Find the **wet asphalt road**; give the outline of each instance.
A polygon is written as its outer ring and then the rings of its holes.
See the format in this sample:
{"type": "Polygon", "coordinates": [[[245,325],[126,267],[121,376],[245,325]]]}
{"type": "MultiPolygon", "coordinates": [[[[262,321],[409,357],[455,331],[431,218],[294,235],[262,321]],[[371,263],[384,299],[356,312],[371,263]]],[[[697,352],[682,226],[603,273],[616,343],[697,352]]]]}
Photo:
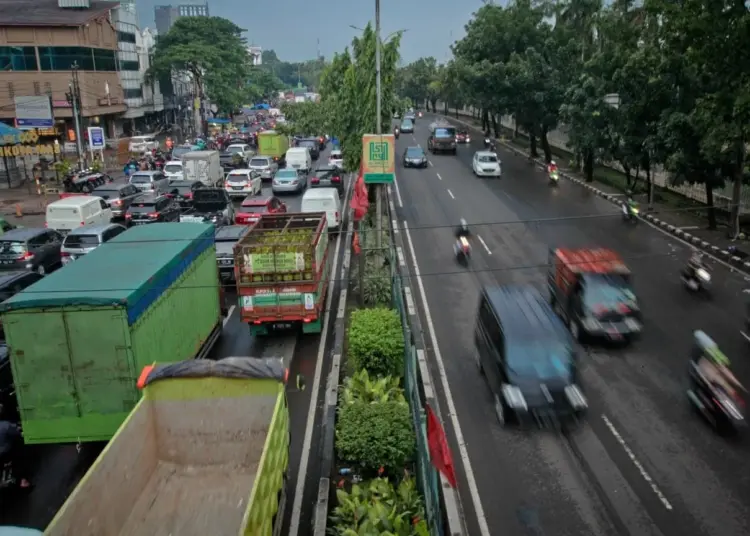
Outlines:
{"type": "MultiPolygon", "coordinates": [[[[705,330],[733,361],[735,372],[744,385],[750,385],[750,367],[747,344],[739,334],[743,317],[742,290],[749,286],[742,275],[713,263],[715,287],[712,300],[691,296],[680,284],[679,273],[690,254],[687,246],[645,225],[624,225],[617,207],[578,186],[562,180],[558,188],[550,188],[545,174],[502,148],[503,179],[478,179],[470,172],[473,153],[481,148],[481,133],[470,132],[477,140],[458,149],[458,155],[428,155],[431,165],[425,169],[397,169],[398,188],[392,192],[400,225],[408,224],[437,340],[430,339],[425,314],[422,320],[433,376],[440,392],[443,416],[449,415],[436,361],[436,345],[441,355],[488,531],[482,530],[451,420],[445,422],[459,472],[461,499],[470,535],[592,535],[615,534],[681,536],[746,536],[750,520],[750,438],[720,438],[690,409],[685,396],[687,364],[694,329],[705,330]],[[582,383],[591,404],[586,421],[567,437],[548,430],[519,431],[498,426],[487,385],[473,363],[473,331],[480,286],[512,283],[533,285],[546,295],[546,266],[550,247],[601,246],[618,251],[630,267],[645,319],[644,337],[627,348],[587,346],[581,360],[582,383]],[[475,238],[470,270],[456,265],[452,254],[453,230],[461,217],[467,218],[475,238]]],[[[409,145],[426,147],[430,115],[417,121],[414,135],[402,135],[397,142],[397,159],[409,145]]]]}
{"type": "MultiPolygon", "coordinates": [[[[27,447],[31,479],[35,486],[31,492],[0,495],[0,526],[12,525],[44,529],[97,457],[107,443],[92,443],[79,445],[35,445],[27,447]]],[[[313,379],[318,357],[321,336],[278,333],[264,339],[252,337],[247,326],[239,318],[238,310],[234,309],[227,320],[220,338],[208,357],[214,360],[232,356],[282,357],[290,367],[290,377],[303,374],[309,386],[313,379]]],[[[310,388],[299,392],[294,384],[289,386],[288,393],[290,412],[291,440],[287,511],[283,523],[288,526],[307,420],[310,401],[310,388]]],[[[311,456],[306,477],[305,498],[300,517],[300,527],[309,528],[319,477],[319,457],[311,456]]],[[[287,205],[289,212],[299,212],[302,194],[286,195],[279,196],[287,205]]],[[[316,418],[312,444],[314,453],[319,432],[316,418]]],[[[327,163],[328,153],[327,149],[313,165],[327,163]]],[[[272,195],[270,184],[264,182],[262,195],[272,195]]],[[[236,301],[234,292],[230,292],[226,297],[228,305],[236,301]]],[[[323,370],[325,375],[331,366],[324,363],[323,370]]],[[[325,352],[324,361],[330,361],[330,356],[325,352]]],[[[332,291],[339,292],[338,283],[332,291]]],[[[234,206],[241,204],[238,198],[234,206]]],[[[319,398],[324,394],[321,388],[319,398]]],[[[316,406],[322,405],[318,399],[316,406]]]]}

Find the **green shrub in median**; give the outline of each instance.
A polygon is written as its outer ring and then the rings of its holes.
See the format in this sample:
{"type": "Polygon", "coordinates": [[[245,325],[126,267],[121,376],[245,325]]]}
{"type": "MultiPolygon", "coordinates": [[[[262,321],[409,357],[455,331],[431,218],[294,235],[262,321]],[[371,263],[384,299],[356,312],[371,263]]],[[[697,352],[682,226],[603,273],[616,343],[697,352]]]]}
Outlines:
{"type": "Polygon", "coordinates": [[[423,503],[413,478],[406,476],[396,488],[387,479],[379,478],[354,485],[350,492],[343,490],[337,490],[337,505],[331,515],[330,519],[332,527],[328,531],[333,536],[381,536],[385,534],[397,536],[429,536],[429,531],[425,519],[423,503]]]}
{"type": "Polygon", "coordinates": [[[395,310],[383,308],[360,309],[351,313],[350,324],[347,335],[348,357],[352,362],[356,370],[366,369],[371,376],[389,376],[402,378],[403,374],[404,345],[403,334],[399,313],[395,310]]]}
{"type": "Polygon", "coordinates": [[[395,402],[406,404],[403,390],[400,386],[400,379],[388,376],[372,378],[365,368],[344,380],[344,386],[341,398],[344,404],[361,403],[370,404],[384,402],[395,402]]]}
{"type": "Polygon", "coordinates": [[[339,408],[335,445],[337,457],[340,461],[361,469],[364,474],[376,474],[382,467],[391,474],[400,473],[413,459],[416,443],[408,405],[398,402],[381,402],[373,404],[357,402],[350,404],[342,404],[339,408]]]}

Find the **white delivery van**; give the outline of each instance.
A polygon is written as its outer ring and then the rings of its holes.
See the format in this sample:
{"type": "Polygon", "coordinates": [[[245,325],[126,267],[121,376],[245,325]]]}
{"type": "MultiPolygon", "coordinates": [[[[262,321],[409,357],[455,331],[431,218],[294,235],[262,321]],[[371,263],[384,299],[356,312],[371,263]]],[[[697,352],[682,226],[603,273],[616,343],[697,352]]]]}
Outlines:
{"type": "Polygon", "coordinates": [[[295,147],[287,150],[286,155],[286,167],[295,169],[309,173],[312,168],[312,160],[309,149],[305,147],[295,147]]]}
{"type": "Polygon", "coordinates": [[[338,192],[335,188],[313,188],[306,191],[302,197],[301,206],[301,212],[305,213],[318,212],[325,212],[328,225],[329,232],[337,232],[341,224],[342,216],[342,210],[341,203],[338,192]]]}
{"type": "Polygon", "coordinates": [[[204,151],[193,151],[183,154],[181,160],[183,168],[183,180],[194,181],[199,181],[209,187],[219,187],[223,184],[224,178],[224,173],[220,163],[220,159],[219,152],[214,150],[206,150],[204,151]]]}
{"type": "Polygon", "coordinates": [[[102,198],[94,196],[72,196],[48,204],[46,211],[46,227],[62,233],[81,227],[106,224],[110,223],[113,217],[112,210],[102,198]]]}

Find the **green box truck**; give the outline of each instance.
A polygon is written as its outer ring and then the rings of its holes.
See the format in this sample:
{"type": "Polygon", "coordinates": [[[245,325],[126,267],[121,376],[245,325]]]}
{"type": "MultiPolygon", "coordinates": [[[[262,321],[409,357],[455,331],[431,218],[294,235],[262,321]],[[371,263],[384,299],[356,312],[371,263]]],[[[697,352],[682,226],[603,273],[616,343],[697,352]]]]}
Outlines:
{"type": "Polygon", "coordinates": [[[285,162],[286,153],[289,147],[289,142],[288,137],[272,130],[270,130],[258,133],[258,153],[259,155],[272,157],[277,163],[282,164],[285,162]]]}
{"type": "Polygon", "coordinates": [[[72,493],[45,531],[47,536],[142,536],[268,536],[280,534],[285,504],[289,455],[289,415],[285,389],[288,373],[280,359],[231,357],[214,362],[196,360],[145,368],[138,383],[143,389],[143,396],[107,446],[72,493]]]}
{"type": "Polygon", "coordinates": [[[135,383],[137,372],[150,363],[205,357],[221,331],[220,290],[216,265],[213,224],[158,223],[134,227],[60,270],[54,272],[0,305],[24,436],[26,444],[77,442],[109,440],[139,399],[135,383]]]}

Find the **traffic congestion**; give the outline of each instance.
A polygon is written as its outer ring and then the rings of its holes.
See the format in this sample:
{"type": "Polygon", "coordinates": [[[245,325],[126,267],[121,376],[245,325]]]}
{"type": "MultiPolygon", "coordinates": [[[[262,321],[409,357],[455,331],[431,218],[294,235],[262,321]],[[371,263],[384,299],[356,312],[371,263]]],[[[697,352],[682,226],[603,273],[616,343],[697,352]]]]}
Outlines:
{"type": "Polygon", "coordinates": [[[462,121],[429,114],[422,119],[409,112],[406,118],[394,118],[399,165],[390,196],[406,238],[408,261],[417,275],[430,363],[444,398],[454,409],[449,422],[455,433],[454,456],[462,460],[461,495],[470,534],[746,534],[747,498],[744,387],[750,380],[746,342],[740,335],[745,316],[745,275],[648,224],[632,225],[633,205],[624,194],[614,203],[573,182],[561,180],[557,169],[538,165],[462,121]],[[437,136],[449,151],[435,150],[437,136]],[[406,135],[404,122],[414,130],[406,135]]]}

